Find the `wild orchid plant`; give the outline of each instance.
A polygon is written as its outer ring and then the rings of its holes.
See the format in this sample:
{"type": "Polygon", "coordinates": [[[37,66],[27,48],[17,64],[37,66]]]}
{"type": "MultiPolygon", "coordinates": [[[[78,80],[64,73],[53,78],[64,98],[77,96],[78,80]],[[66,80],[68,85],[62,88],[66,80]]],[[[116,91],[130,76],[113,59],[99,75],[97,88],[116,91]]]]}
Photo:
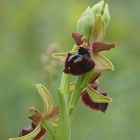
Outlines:
{"type": "Polygon", "coordinates": [[[80,97],[86,106],[93,110],[97,110],[103,112],[107,110],[108,105],[112,100],[112,98],[108,96],[106,92],[100,92],[98,89],[98,83],[99,85],[98,79],[105,70],[113,70],[114,68],[111,62],[104,56],[100,54],[101,51],[108,50],[117,46],[113,43],[103,43],[102,41],[105,34],[107,28],[110,22],[110,16],[108,8],[108,5],[102,1],[91,7],[93,8],[88,7],[83,13],[77,23],[77,32],[73,32],[72,34],[75,44],[72,49],[68,52],[62,53],[53,53],[52,56],[56,59],[62,61],[64,64],[64,68],[63,72],[60,87],[56,90],[58,90],[59,105],[57,106],[54,105],[54,101],[52,95],[46,87],[41,84],[37,84],[36,86],[41,97],[44,107],[44,112],[42,113],[38,111],[34,106],[29,108],[31,123],[29,126],[22,129],[18,138],[11,138],[8,140],[40,140],[50,135],[52,140],[71,140],[71,117],[78,101],[80,97]],[[72,81],[74,78],[77,80],[72,81]]]}

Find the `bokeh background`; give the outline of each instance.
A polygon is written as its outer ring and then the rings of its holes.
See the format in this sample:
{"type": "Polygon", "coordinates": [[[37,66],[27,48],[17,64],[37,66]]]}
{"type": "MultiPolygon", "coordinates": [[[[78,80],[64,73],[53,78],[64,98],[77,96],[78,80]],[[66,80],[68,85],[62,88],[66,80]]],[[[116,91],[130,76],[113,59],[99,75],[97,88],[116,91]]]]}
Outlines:
{"type": "MultiPolygon", "coordinates": [[[[59,84],[63,67],[61,64],[54,60],[50,59],[51,55],[51,52],[69,50],[74,43],[71,37],[71,32],[76,30],[76,22],[82,12],[89,6],[91,6],[97,2],[97,0],[26,0],[0,0],[0,140],[6,140],[10,137],[14,137],[18,135],[19,130],[30,122],[27,117],[28,113],[27,112],[28,108],[33,105],[41,110],[42,106],[41,101],[35,87],[36,82],[44,84],[48,87],[55,97],[57,97],[56,93],[56,89],[59,84]]],[[[100,88],[106,91],[113,97],[113,101],[110,105],[106,113],[94,112],[89,111],[80,101],[76,110],[72,124],[72,140],[79,140],[138,140],[140,136],[140,96],[139,89],[140,79],[139,75],[140,67],[140,26],[140,0],[107,0],[110,8],[111,18],[112,20],[104,41],[117,42],[118,47],[115,49],[105,53],[106,56],[111,59],[115,66],[115,71],[111,72],[105,72],[103,76],[100,80],[101,84],[100,88]]]]}

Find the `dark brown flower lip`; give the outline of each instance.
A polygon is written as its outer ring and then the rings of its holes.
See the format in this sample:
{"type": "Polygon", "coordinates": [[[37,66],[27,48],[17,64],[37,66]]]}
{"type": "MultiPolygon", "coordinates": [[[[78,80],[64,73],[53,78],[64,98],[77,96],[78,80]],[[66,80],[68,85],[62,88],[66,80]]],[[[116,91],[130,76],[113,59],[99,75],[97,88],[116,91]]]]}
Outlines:
{"type": "MultiPolygon", "coordinates": [[[[23,128],[20,133],[19,136],[20,137],[24,136],[32,132],[37,126],[37,125],[32,122],[31,124],[26,127],[23,128]]],[[[34,140],[41,140],[46,134],[46,130],[42,127],[40,131],[33,139],[34,140]]]]}
{"type": "MultiPolygon", "coordinates": [[[[85,90],[81,96],[81,98],[84,104],[92,110],[97,110],[98,111],[105,112],[107,110],[108,104],[109,103],[96,103],[92,101],[91,100],[87,92],[85,90]]],[[[108,95],[105,93],[101,93],[106,96],[108,95]]]]}
{"type": "MultiPolygon", "coordinates": [[[[35,109],[37,108],[31,107],[29,108],[29,112],[33,115],[29,116],[29,120],[30,119],[32,120],[31,124],[26,127],[23,128],[19,134],[19,138],[20,137],[24,136],[30,133],[38,126],[41,121],[41,120],[46,119],[48,119],[55,116],[59,113],[59,107],[54,107],[54,108],[50,114],[46,115],[46,116],[41,113],[40,112],[35,109]]],[[[40,140],[46,135],[46,131],[42,126],[41,129],[39,133],[32,139],[34,140],[40,140]]]]}
{"type": "Polygon", "coordinates": [[[89,57],[90,57],[89,49],[83,47],[79,47],[78,50],[78,54],[81,55],[85,55],[89,57]]]}
{"type": "Polygon", "coordinates": [[[23,128],[19,134],[20,138],[22,136],[24,136],[33,131],[36,127],[37,126],[33,123],[32,123],[26,127],[23,128]]]}
{"type": "Polygon", "coordinates": [[[88,72],[93,69],[95,65],[94,61],[90,58],[90,54],[88,49],[81,47],[79,47],[78,52],[78,54],[74,54],[68,53],[68,55],[66,59],[65,64],[64,72],[68,74],[77,75],[81,75],[88,72]]]}

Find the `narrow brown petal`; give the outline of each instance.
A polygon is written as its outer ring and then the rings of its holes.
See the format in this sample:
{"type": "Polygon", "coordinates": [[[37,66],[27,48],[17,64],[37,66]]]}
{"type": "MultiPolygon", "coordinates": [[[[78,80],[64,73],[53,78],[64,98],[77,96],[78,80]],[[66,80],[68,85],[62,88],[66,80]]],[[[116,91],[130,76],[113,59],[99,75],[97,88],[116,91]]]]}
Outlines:
{"type": "Polygon", "coordinates": [[[35,114],[34,113],[31,117],[30,115],[29,117],[33,122],[37,124],[41,121],[42,117],[42,116],[39,112],[35,114]]]}
{"type": "Polygon", "coordinates": [[[100,51],[109,50],[116,47],[116,44],[114,43],[106,43],[98,42],[94,42],[96,43],[92,44],[93,53],[96,54],[100,52],[100,51]]]}
{"type": "MultiPolygon", "coordinates": [[[[82,95],[82,97],[81,95],[82,100],[86,106],[93,110],[102,111],[100,112],[105,112],[107,110],[108,104],[109,103],[95,103],[92,101],[91,100],[87,92],[85,91],[82,95]]],[[[103,93],[103,95],[108,95],[105,93],[103,93]]]]}
{"type": "Polygon", "coordinates": [[[46,130],[43,128],[41,128],[41,131],[39,133],[33,140],[39,140],[43,139],[43,138],[46,134],[46,130]]]}
{"type": "Polygon", "coordinates": [[[51,113],[45,116],[47,117],[44,118],[50,118],[57,115],[59,112],[59,107],[54,107],[51,113]]]}
{"type": "Polygon", "coordinates": [[[72,36],[74,39],[77,45],[79,46],[83,44],[83,43],[82,39],[81,41],[82,35],[78,34],[80,33],[74,32],[73,31],[72,36]]]}

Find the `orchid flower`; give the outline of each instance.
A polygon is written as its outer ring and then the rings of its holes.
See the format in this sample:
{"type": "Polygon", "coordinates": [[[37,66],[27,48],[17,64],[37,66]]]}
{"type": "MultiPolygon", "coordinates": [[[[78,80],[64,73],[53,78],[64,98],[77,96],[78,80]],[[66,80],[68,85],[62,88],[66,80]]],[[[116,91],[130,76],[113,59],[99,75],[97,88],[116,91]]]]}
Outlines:
{"type": "Polygon", "coordinates": [[[101,51],[108,51],[111,49],[116,47],[116,43],[105,43],[102,41],[105,35],[108,26],[110,22],[110,16],[108,6],[103,0],[92,7],[88,7],[83,13],[79,19],[77,23],[77,31],[72,33],[72,37],[74,40],[74,45],[72,49],[67,52],[57,53],[53,53],[52,57],[64,63],[64,68],[62,73],[62,77],[59,88],[57,88],[58,91],[59,107],[54,107],[54,101],[52,96],[46,87],[40,84],[37,84],[37,88],[41,97],[44,107],[44,113],[39,112],[36,108],[32,107],[28,110],[31,114],[29,118],[30,118],[32,122],[29,126],[22,129],[18,138],[12,138],[8,140],[40,140],[49,133],[52,137],[52,140],[71,140],[71,117],[78,101],[80,97],[84,103],[87,107],[93,110],[97,110],[102,112],[106,111],[109,103],[112,102],[112,98],[108,96],[107,92],[100,92],[98,88],[99,82],[99,78],[103,73],[105,71],[110,70],[114,70],[114,67],[110,60],[108,60],[105,56],[101,55],[101,51]],[[58,114],[58,118],[54,118],[57,114],[58,114]]]}
{"type": "Polygon", "coordinates": [[[30,107],[29,109],[29,113],[32,115],[28,117],[32,120],[31,124],[26,127],[22,129],[19,135],[19,137],[15,138],[11,138],[8,140],[39,140],[43,138],[47,133],[47,131],[51,131],[51,132],[53,136],[52,127],[53,125],[57,126],[57,122],[56,121],[51,119],[53,117],[57,115],[59,111],[58,107],[55,107],[54,104],[53,98],[52,96],[46,87],[40,84],[37,84],[36,86],[38,90],[40,96],[42,100],[44,108],[44,112],[42,113],[38,111],[35,107],[30,107]],[[43,121],[45,124],[46,122],[48,126],[47,127],[49,128],[44,128],[43,121]]]}

